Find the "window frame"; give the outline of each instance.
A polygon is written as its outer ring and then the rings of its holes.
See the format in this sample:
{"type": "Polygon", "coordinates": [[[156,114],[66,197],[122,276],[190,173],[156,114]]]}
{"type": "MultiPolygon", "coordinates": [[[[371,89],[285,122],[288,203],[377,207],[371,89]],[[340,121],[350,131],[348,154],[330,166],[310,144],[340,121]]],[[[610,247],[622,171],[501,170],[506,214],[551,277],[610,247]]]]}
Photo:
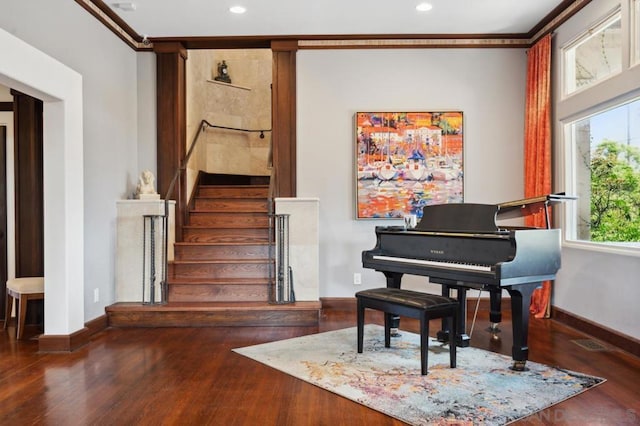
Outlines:
{"type": "MultiPolygon", "coordinates": [[[[575,115],[561,121],[563,142],[564,174],[564,183],[568,194],[579,196],[576,169],[577,171],[577,141],[575,137],[575,123],[635,101],[640,101],[640,88],[623,97],[616,97],[606,104],[596,105],[580,114],[575,115]]],[[[586,249],[593,251],[640,257],[640,242],[596,242],[588,240],[577,239],[577,213],[578,207],[576,202],[567,202],[563,207],[561,216],[563,227],[563,245],[568,247],[586,249]]]]}
{"type": "Polygon", "coordinates": [[[632,0],[630,7],[630,55],[630,67],[632,67],[640,65],[640,0],[632,0]]]}
{"type": "MultiPolygon", "coordinates": [[[[617,72],[608,74],[606,77],[599,79],[592,83],[579,88],[575,88],[573,91],[569,92],[569,86],[575,86],[575,48],[609,25],[616,20],[620,20],[621,26],[624,26],[624,18],[621,7],[618,6],[606,14],[600,19],[591,25],[589,27],[567,43],[560,49],[561,53],[561,68],[562,76],[561,80],[562,92],[562,99],[566,99],[597,86],[610,79],[622,73],[625,69],[624,54],[624,43],[621,44],[621,69],[617,72]],[[572,79],[572,83],[569,83],[568,72],[571,72],[572,79]],[[571,61],[568,57],[571,51],[571,61]]],[[[630,0],[633,1],[640,1],[640,0],[630,0]]]]}
{"type": "MultiPolygon", "coordinates": [[[[640,50],[634,53],[634,39],[640,32],[640,11],[639,0],[607,0],[603,8],[596,7],[593,2],[585,10],[586,16],[591,16],[589,22],[574,28],[569,24],[566,28],[574,33],[554,47],[554,54],[557,61],[554,69],[557,74],[553,77],[558,89],[555,96],[553,109],[554,123],[554,152],[558,159],[554,165],[554,185],[568,194],[579,196],[577,191],[576,160],[576,141],[571,136],[572,124],[581,120],[640,98],[640,78],[640,57],[633,57],[636,53],[640,56],[640,50]],[[570,46],[574,46],[595,28],[599,28],[621,13],[621,23],[622,67],[620,73],[610,75],[594,84],[588,85],[567,95],[565,86],[567,70],[564,51],[570,46]]],[[[582,240],[577,240],[577,202],[570,201],[556,206],[553,211],[554,219],[562,229],[562,245],[569,248],[640,258],[640,246],[635,243],[607,243],[582,240]]]]}

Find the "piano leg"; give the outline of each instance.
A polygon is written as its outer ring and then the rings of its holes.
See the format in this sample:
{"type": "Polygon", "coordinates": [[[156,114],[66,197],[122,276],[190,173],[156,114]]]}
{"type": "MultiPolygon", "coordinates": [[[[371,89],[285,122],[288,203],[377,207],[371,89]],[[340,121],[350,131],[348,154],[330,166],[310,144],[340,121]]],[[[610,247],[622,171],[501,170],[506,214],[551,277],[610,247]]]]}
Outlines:
{"type": "MultiPolygon", "coordinates": [[[[458,304],[458,320],[456,324],[456,345],[459,347],[468,347],[470,344],[470,338],[466,333],[466,315],[467,307],[466,288],[455,287],[458,304]]],[[[442,329],[437,332],[437,340],[441,342],[448,342],[451,328],[451,323],[450,318],[443,318],[442,323],[442,329]]],[[[450,286],[443,284],[442,287],[442,295],[446,297],[450,297],[450,286]]]]}
{"type": "Polygon", "coordinates": [[[501,290],[497,291],[490,291],[490,322],[496,324],[502,321],[501,316],[502,318],[501,311],[501,290]]]}
{"type": "Polygon", "coordinates": [[[500,332],[498,325],[502,320],[501,309],[501,296],[502,291],[501,289],[497,291],[489,291],[490,299],[490,325],[487,330],[492,334],[492,339],[498,340],[497,334],[500,332]]]}
{"type": "Polygon", "coordinates": [[[542,284],[537,282],[535,283],[530,283],[509,287],[507,289],[511,297],[512,321],[513,340],[512,353],[513,363],[512,370],[519,371],[526,371],[526,362],[528,358],[528,349],[527,342],[528,338],[529,310],[531,296],[534,290],[542,284]]]}

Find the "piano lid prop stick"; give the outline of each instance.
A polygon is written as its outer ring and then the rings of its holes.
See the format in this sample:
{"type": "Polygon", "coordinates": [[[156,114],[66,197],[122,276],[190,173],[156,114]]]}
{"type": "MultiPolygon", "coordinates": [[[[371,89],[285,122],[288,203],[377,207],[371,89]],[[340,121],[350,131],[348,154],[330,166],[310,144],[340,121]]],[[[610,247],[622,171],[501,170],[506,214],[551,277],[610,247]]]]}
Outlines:
{"type": "Polygon", "coordinates": [[[471,338],[473,334],[473,331],[475,323],[477,316],[479,305],[481,292],[482,291],[478,290],[477,301],[471,326],[469,334],[469,338],[471,338]]]}

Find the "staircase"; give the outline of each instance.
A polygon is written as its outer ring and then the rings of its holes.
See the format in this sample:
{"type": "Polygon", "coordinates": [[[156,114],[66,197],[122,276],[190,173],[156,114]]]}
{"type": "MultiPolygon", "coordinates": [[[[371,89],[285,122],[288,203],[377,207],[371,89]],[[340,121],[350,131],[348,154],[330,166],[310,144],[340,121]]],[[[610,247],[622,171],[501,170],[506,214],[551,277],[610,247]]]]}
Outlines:
{"type": "Polygon", "coordinates": [[[174,261],[169,263],[168,276],[168,303],[164,305],[118,304],[107,307],[108,323],[113,326],[314,326],[318,325],[320,302],[300,302],[284,304],[269,303],[270,239],[268,199],[268,185],[258,184],[238,184],[216,185],[204,184],[198,186],[188,218],[188,224],[183,227],[183,241],[174,243],[174,261]]]}
{"type": "Polygon", "coordinates": [[[184,241],[175,244],[175,261],[169,265],[169,285],[168,300],[172,302],[268,302],[269,266],[269,248],[268,187],[255,185],[234,185],[232,186],[200,186],[195,199],[194,208],[189,214],[189,225],[183,228],[184,241]]]}

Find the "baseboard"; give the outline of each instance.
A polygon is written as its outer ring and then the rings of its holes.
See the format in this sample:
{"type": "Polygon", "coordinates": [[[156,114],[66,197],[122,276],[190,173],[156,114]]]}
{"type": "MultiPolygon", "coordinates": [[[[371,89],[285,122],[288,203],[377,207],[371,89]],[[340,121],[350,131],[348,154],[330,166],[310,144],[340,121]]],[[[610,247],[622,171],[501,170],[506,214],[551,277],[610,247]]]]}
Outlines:
{"type": "MultiPolygon", "coordinates": [[[[585,333],[593,337],[615,346],[636,356],[640,356],[640,341],[611,329],[556,307],[552,306],[552,319],[585,333]]],[[[81,347],[89,342],[90,337],[108,327],[108,319],[105,314],[86,323],[84,328],[69,335],[43,335],[39,337],[39,352],[71,352],[81,347]]],[[[356,312],[356,297],[325,297],[320,299],[322,309],[328,309],[342,311],[351,311],[356,312]]],[[[480,309],[489,309],[489,303],[487,298],[480,298],[480,309]]],[[[468,302],[468,307],[474,306],[476,299],[470,298],[468,302]]],[[[507,302],[503,307],[503,311],[510,311],[510,307],[507,302]]]]}
{"type": "Polygon", "coordinates": [[[608,343],[634,355],[640,357],[640,340],[634,338],[581,317],[559,308],[552,306],[551,317],[555,320],[602,341],[608,343]]]}
{"type": "Polygon", "coordinates": [[[39,352],[71,352],[87,344],[92,336],[108,327],[107,317],[106,314],[85,323],[85,327],[69,335],[42,335],[38,338],[39,348],[39,352]]]}

